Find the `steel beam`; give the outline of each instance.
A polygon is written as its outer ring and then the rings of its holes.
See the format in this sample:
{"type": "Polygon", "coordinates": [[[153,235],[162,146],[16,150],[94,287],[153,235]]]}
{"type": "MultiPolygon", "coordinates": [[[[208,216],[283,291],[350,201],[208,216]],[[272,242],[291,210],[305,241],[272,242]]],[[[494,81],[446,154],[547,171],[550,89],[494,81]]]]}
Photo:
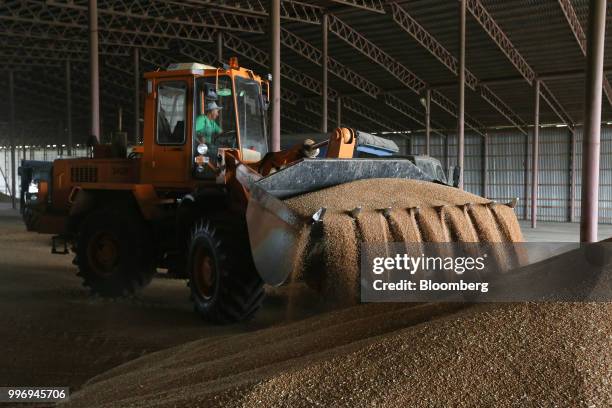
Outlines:
{"type": "MultiPolygon", "coordinates": [[[[357,73],[329,55],[328,57],[328,71],[358,89],[364,94],[374,98],[383,95],[385,103],[396,110],[417,123],[423,124],[424,120],[422,116],[418,111],[410,112],[406,109],[397,109],[397,104],[389,102],[385,91],[366,78],[357,73]]],[[[281,29],[281,41],[283,45],[317,65],[322,66],[323,56],[322,51],[296,35],[285,29],[281,29]]],[[[329,93],[330,99],[338,98],[334,96],[335,91],[330,90],[329,93]]],[[[295,73],[299,76],[292,75],[293,78],[298,78],[304,74],[295,73]]],[[[282,70],[288,69],[285,65],[282,70]]],[[[303,79],[300,83],[306,83],[303,79]]],[[[402,102],[403,105],[407,105],[402,102]]]]}
{"type": "MultiPolygon", "coordinates": [[[[549,80],[560,80],[585,77],[585,69],[572,69],[570,70],[564,70],[544,72],[537,75],[542,81],[549,80]]],[[[484,78],[479,83],[490,85],[510,85],[510,84],[523,82],[525,79],[521,75],[517,76],[509,76],[484,78]]],[[[430,84],[434,87],[438,87],[442,88],[454,85],[454,83],[446,82],[442,83],[436,83],[430,84]]],[[[604,65],[604,73],[608,74],[612,73],[612,66],[604,65]]]]}
{"type": "MultiPolygon", "coordinates": [[[[358,123],[346,118],[349,115],[344,115],[343,124],[345,126],[359,125],[359,129],[367,131],[380,131],[378,130],[393,131],[404,126],[392,121],[391,121],[368,107],[353,99],[348,97],[342,97],[343,110],[346,112],[350,112],[358,116],[367,120],[367,122],[371,127],[365,126],[360,122],[358,123]]],[[[304,109],[320,118],[321,110],[319,104],[311,100],[304,100],[304,109]]],[[[328,113],[328,121],[333,120],[328,113]]]]}
{"type": "Polygon", "coordinates": [[[66,60],[65,65],[66,106],[66,121],[67,143],[67,152],[68,156],[72,156],[72,147],[73,143],[72,138],[72,102],[71,79],[71,64],[70,60],[66,60]]]}
{"type": "MultiPolygon", "coordinates": [[[[225,33],[223,38],[225,47],[265,68],[268,68],[268,56],[265,52],[238,38],[227,33],[225,33]]],[[[182,43],[180,50],[181,54],[193,60],[213,60],[217,57],[212,53],[191,43],[182,43]]],[[[295,106],[300,96],[286,87],[281,87],[281,100],[295,106]]],[[[299,74],[299,76],[294,79],[297,84],[305,87],[311,85],[317,87],[317,81],[299,74]]],[[[146,52],[150,56],[149,61],[160,67],[161,63],[167,61],[168,58],[161,55],[152,55],[152,52],[146,52]]],[[[281,63],[281,75],[288,79],[292,79],[290,75],[296,73],[296,70],[281,63]]]]}
{"type": "Polygon", "coordinates": [[[595,242],[598,238],[598,203],[600,148],[601,112],[604,49],[605,39],[606,0],[590,0],[587,46],[587,67],[584,128],[582,152],[581,222],[580,235],[580,242],[595,242]]]}
{"type": "Polygon", "coordinates": [[[270,71],[272,74],[272,93],[271,102],[272,106],[271,127],[271,145],[272,151],[280,151],[281,113],[281,54],[280,31],[281,26],[280,19],[280,6],[281,0],[270,0],[269,25],[270,23],[270,39],[271,43],[270,48],[270,71]]]}
{"type": "Polygon", "coordinates": [[[541,89],[540,95],[553,111],[568,127],[573,132],[575,125],[573,120],[563,106],[559,102],[549,89],[547,85],[542,81],[540,81],[541,89]]]}
{"type": "Polygon", "coordinates": [[[9,119],[10,123],[10,133],[9,140],[11,151],[10,155],[11,161],[11,189],[10,193],[11,197],[12,208],[16,210],[16,186],[15,155],[15,107],[14,76],[14,72],[9,70],[9,93],[10,115],[9,119]]]}
{"type": "MultiPolygon", "coordinates": [[[[63,2],[57,1],[54,7],[50,7],[44,2],[16,2],[8,4],[0,15],[0,22],[10,22],[24,26],[28,26],[27,30],[34,26],[41,28],[52,28],[61,33],[67,30],[82,36],[82,30],[88,30],[88,6],[84,4],[76,4],[69,1],[63,2]]],[[[175,21],[152,20],[146,16],[135,14],[128,18],[124,17],[110,16],[99,21],[101,31],[115,33],[124,38],[128,36],[157,37],[168,39],[178,39],[208,42],[212,42],[213,27],[221,26],[221,24],[209,24],[209,27],[200,27],[189,24],[186,20],[185,24],[179,24],[175,21]]],[[[141,37],[140,41],[148,41],[141,37]]]]}
{"type": "MultiPolygon", "coordinates": [[[[389,73],[410,90],[419,95],[427,88],[427,84],[406,67],[361,34],[348,25],[335,15],[329,15],[329,30],[339,38],[352,47],[360,52],[374,62],[378,64],[389,73]]],[[[457,106],[439,92],[434,90],[432,93],[432,102],[436,104],[453,116],[457,118],[457,106]]],[[[482,134],[481,129],[485,127],[474,119],[470,119],[468,123],[470,127],[480,134],[482,134]]]]}
{"type": "MultiPolygon", "coordinates": [[[[265,19],[257,16],[248,16],[238,13],[225,12],[215,7],[200,8],[194,14],[193,9],[185,9],[177,4],[173,4],[163,1],[144,2],[128,0],[115,1],[111,7],[105,3],[99,6],[98,12],[108,21],[108,26],[124,26],[140,21],[142,25],[149,27],[154,32],[162,26],[169,29],[174,30],[182,26],[188,30],[200,28],[224,29],[243,32],[264,34],[265,30],[265,19]]],[[[84,6],[77,4],[72,0],[47,0],[46,4],[54,9],[72,10],[75,14],[84,10],[84,6]]]]}
{"type": "MultiPolygon", "coordinates": [[[[467,9],[513,65],[529,85],[533,85],[533,82],[536,78],[536,73],[527,62],[505,33],[482,4],[480,0],[466,0],[467,9]]],[[[542,82],[543,94],[549,93],[549,97],[544,98],[546,102],[550,105],[554,112],[558,114],[565,110],[552,95],[542,82]]],[[[559,118],[570,128],[574,128],[574,122],[569,116],[559,115],[559,118]]]]}
{"type": "MultiPolygon", "coordinates": [[[[584,32],[579,19],[570,0],[558,0],[559,5],[578,44],[582,53],[586,58],[586,36],[584,32]]],[[[606,96],[608,104],[612,107],[612,88],[605,75],[603,78],[603,90],[606,96]]]]}
{"type": "Polygon", "coordinates": [[[140,53],[138,48],[134,48],[133,57],[133,85],[134,89],[133,102],[134,119],[133,128],[133,139],[132,141],[134,145],[138,144],[140,140],[140,53]]]}
{"type": "MultiPolygon", "coordinates": [[[[225,33],[224,38],[225,42],[224,44],[226,48],[255,62],[263,67],[269,67],[268,62],[269,54],[246,41],[229,33],[225,33]]],[[[317,95],[321,95],[322,91],[322,85],[320,81],[307,75],[287,64],[280,62],[280,71],[281,75],[292,82],[317,95]]],[[[337,96],[337,92],[328,87],[329,99],[335,100],[337,96]]]]}
{"type": "MultiPolygon", "coordinates": [[[[328,71],[365,94],[375,98],[383,92],[382,89],[372,82],[332,57],[328,55],[328,71]]],[[[281,28],[281,39],[282,45],[286,47],[315,64],[321,67],[323,59],[322,56],[322,51],[287,29],[281,28]]]]}
{"type": "MultiPolygon", "coordinates": [[[[458,60],[402,7],[396,3],[391,3],[393,19],[401,28],[452,72],[454,75],[458,75],[458,60]]],[[[480,84],[478,78],[467,69],[465,69],[465,84],[477,94],[520,131],[525,134],[528,132],[525,129],[526,125],[524,121],[497,95],[489,88],[485,85],[480,84]]]]}
{"type": "MultiPolygon", "coordinates": [[[[67,42],[59,40],[43,40],[39,39],[35,40],[18,37],[0,36],[0,48],[9,52],[18,51],[22,51],[26,55],[34,55],[42,53],[49,59],[53,56],[60,58],[65,55],[87,55],[89,51],[87,44],[78,42],[67,42]]],[[[114,44],[110,45],[106,44],[100,44],[100,52],[108,55],[123,56],[129,55],[129,47],[120,47],[114,44]]]]}
{"type": "MultiPolygon", "coordinates": [[[[233,35],[225,33],[225,47],[239,54],[244,56],[262,66],[266,66],[267,56],[265,52],[233,35]]],[[[364,106],[353,99],[348,97],[343,99],[343,107],[347,110],[363,117],[369,121],[376,124],[385,123],[393,123],[394,128],[385,125],[385,130],[403,130],[405,126],[392,121],[364,106]]],[[[321,82],[299,71],[287,64],[281,63],[281,75],[285,78],[318,95],[322,95],[323,89],[321,82]]],[[[338,92],[332,88],[328,88],[328,99],[334,101],[338,99],[338,92]]],[[[316,114],[320,116],[320,105],[316,114]]]]}
{"type": "Polygon", "coordinates": [[[309,117],[305,116],[299,112],[295,109],[283,107],[282,113],[282,117],[284,120],[288,120],[297,124],[303,128],[307,129],[314,132],[318,132],[320,130],[309,117]]]}
{"type": "MultiPolygon", "coordinates": [[[[383,99],[386,105],[401,113],[423,127],[425,126],[425,121],[422,114],[401,99],[401,98],[389,93],[383,94],[383,99]]],[[[430,120],[431,124],[432,124],[438,129],[433,129],[433,132],[438,134],[443,137],[447,136],[438,130],[445,127],[441,124],[430,120]]]]}
{"type": "MultiPolygon", "coordinates": [[[[74,25],[54,25],[54,20],[49,20],[33,21],[31,17],[23,17],[13,16],[14,20],[3,20],[0,15],[0,36],[7,38],[13,41],[20,40],[30,43],[33,38],[39,41],[54,42],[60,47],[82,47],[87,49],[88,45],[88,39],[83,37],[83,28],[80,24],[74,25]]],[[[99,34],[100,46],[133,47],[164,49],[168,48],[169,39],[146,33],[140,33],[132,31],[128,33],[117,31],[101,31],[99,34]]],[[[62,24],[58,20],[57,24],[62,24]]]]}
{"type": "MultiPolygon", "coordinates": [[[[50,112],[55,117],[66,113],[62,107],[66,99],[60,96],[65,89],[61,88],[50,87],[47,84],[22,77],[17,81],[14,85],[16,93],[16,102],[25,102],[24,106],[34,107],[38,109],[42,112],[50,112]],[[46,89],[50,89],[52,93],[42,92],[46,89]],[[21,85],[20,82],[24,82],[28,85],[21,85]],[[24,98],[18,100],[20,97],[24,98]]],[[[0,85],[8,89],[9,86],[8,81],[5,83],[0,83],[0,85]]],[[[7,103],[6,111],[10,111],[10,103],[7,103]]]]}
{"type": "Polygon", "coordinates": [[[464,123],[465,101],[465,58],[466,36],[466,0],[459,0],[459,48],[458,52],[459,56],[458,63],[458,106],[457,129],[457,164],[459,168],[459,188],[463,190],[464,156],[464,123]]]}
{"type": "Polygon", "coordinates": [[[335,15],[329,15],[329,30],[346,43],[360,52],[364,55],[380,65],[399,81],[414,92],[418,94],[426,88],[426,83],[407,68],[357,31],[355,30],[335,15]]]}
{"type": "Polygon", "coordinates": [[[353,99],[348,97],[343,97],[343,108],[349,111],[353,112],[362,117],[379,126],[384,130],[393,131],[400,131],[405,130],[406,126],[396,122],[375,111],[353,99]]]}
{"type": "MultiPolygon", "coordinates": [[[[60,51],[54,51],[51,49],[33,49],[27,48],[19,49],[6,47],[0,49],[0,55],[3,60],[10,61],[15,61],[19,59],[23,61],[30,61],[34,62],[39,61],[49,61],[62,62],[68,59],[77,62],[88,62],[88,56],[89,50],[83,53],[79,53],[60,51]]],[[[105,46],[98,52],[105,55],[125,57],[130,55],[127,49],[125,52],[113,51],[108,52],[105,46]]]]}
{"type": "Polygon", "coordinates": [[[331,2],[343,5],[350,6],[361,9],[378,13],[385,14],[384,4],[382,0],[330,0],[331,2]]]}
{"type": "Polygon", "coordinates": [[[431,151],[430,147],[431,143],[430,137],[431,131],[430,114],[431,116],[431,91],[429,88],[426,90],[425,103],[425,124],[426,144],[425,155],[431,155],[431,151]]]}
{"type": "Polygon", "coordinates": [[[539,119],[540,107],[540,85],[541,83],[539,79],[534,79],[534,122],[532,144],[532,165],[531,194],[531,228],[536,228],[537,220],[538,196],[538,190],[539,186],[538,183],[539,161],[539,131],[540,123],[539,119]]]}
{"type": "MultiPolygon", "coordinates": [[[[242,0],[238,2],[234,0],[185,0],[181,1],[169,1],[168,3],[182,7],[200,8],[203,6],[211,6],[218,9],[235,12],[241,14],[268,17],[268,12],[262,0],[242,0]]],[[[320,16],[324,11],[323,7],[318,6],[299,1],[287,0],[283,0],[281,3],[280,13],[281,19],[305,23],[316,24],[320,24],[320,16]]]]}
{"type": "Polygon", "coordinates": [[[321,17],[322,21],[321,27],[322,47],[322,62],[321,66],[322,84],[322,94],[321,132],[327,133],[328,129],[327,117],[328,109],[328,90],[329,86],[328,81],[328,15],[325,14],[321,17]]]}

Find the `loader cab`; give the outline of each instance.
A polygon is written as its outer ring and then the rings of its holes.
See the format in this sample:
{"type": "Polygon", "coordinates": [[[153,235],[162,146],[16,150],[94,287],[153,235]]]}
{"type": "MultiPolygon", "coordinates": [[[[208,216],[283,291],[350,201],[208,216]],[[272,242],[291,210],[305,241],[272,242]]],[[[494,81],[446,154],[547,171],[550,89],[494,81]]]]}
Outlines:
{"type": "Polygon", "coordinates": [[[214,181],[219,173],[223,149],[236,150],[243,162],[257,162],[268,152],[267,133],[265,120],[269,89],[268,82],[262,79],[251,71],[240,67],[234,58],[229,65],[219,68],[197,63],[173,64],[165,71],[159,71],[145,74],[146,86],[144,140],[144,152],[141,168],[143,181],[160,186],[179,187],[201,181],[214,181]]]}

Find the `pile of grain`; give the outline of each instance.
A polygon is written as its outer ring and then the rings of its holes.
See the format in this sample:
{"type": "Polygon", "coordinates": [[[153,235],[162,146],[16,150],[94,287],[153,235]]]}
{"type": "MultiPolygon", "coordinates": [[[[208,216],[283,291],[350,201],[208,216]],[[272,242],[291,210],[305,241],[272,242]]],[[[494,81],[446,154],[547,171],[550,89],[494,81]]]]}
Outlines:
{"type": "Polygon", "coordinates": [[[513,304],[496,306],[482,305],[457,311],[457,305],[420,305],[416,306],[371,304],[345,309],[287,325],[223,339],[197,341],[146,356],[94,378],[83,390],[73,395],[71,407],[160,407],[193,406],[245,407],[260,406],[351,406],[420,407],[443,406],[487,407],[532,406],[612,406],[612,303],[584,304],[561,303],[556,304],[513,304]]]}
{"type": "MultiPolygon", "coordinates": [[[[505,205],[498,205],[484,198],[448,186],[416,180],[400,179],[364,179],[324,189],[285,200],[285,204],[302,217],[309,218],[322,206],[327,209],[322,223],[314,224],[306,223],[308,229],[300,234],[306,242],[300,242],[302,264],[293,273],[301,275],[328,300],[343,300],[345,304],[354,302],[359,292],[360,243],[413,242],[479,242],[515,242],[523,240],[519,225],[512,209],[505,205]],[[360,206],[360,212],[351,211],[360,206]]],[[[506,255],[499,254],[499,262],[505,262],[506,255]]]]}

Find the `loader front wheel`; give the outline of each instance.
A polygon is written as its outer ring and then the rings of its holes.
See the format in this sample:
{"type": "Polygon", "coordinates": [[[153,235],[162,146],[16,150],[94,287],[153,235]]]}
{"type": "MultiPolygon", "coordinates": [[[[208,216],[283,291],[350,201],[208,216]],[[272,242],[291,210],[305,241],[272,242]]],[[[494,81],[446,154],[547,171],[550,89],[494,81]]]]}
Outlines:
{"type": "Polygon", "coordinates": [[[144,222],[140,218],[140,214],[117,208],[96,211],[87,216],[80,226],[77,238],[76,253],[76,263],[79,268],[78,274],[83,280],[83,285],[89,288],[92,293],[105,297],[117,297],[131,295],[148,284],[151,280],[155,272],[154,257],[150,256],[151,246],[144,222]]]}
{"type": "Polygon", "coordinates": [[[216,227],[208,220],[200,220],[193,229],[189,249],[187,268],[192,299],[194,303],[194,310],[206,320],[220,324],[232,323],[246,320],[253,316],[260,307],[264,296],[263,282],[257,273],[253,264],[246,236],[239,231],[220,225],[216,227]]]}

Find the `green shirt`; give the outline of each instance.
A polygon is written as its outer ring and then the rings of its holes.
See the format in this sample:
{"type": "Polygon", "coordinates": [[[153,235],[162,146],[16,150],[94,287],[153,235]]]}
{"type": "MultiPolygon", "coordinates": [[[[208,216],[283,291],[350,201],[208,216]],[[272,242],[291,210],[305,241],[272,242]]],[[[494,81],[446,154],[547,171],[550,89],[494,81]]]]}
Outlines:
{"type": "Polygon", "coordinates": [[[205,115],[199,115],[196,119],[195,127],[196,135],[198,138],[204,137],[206,143],[211,143],[213,135],[222,133],[222,129],[216,122],[205,115]]]}

